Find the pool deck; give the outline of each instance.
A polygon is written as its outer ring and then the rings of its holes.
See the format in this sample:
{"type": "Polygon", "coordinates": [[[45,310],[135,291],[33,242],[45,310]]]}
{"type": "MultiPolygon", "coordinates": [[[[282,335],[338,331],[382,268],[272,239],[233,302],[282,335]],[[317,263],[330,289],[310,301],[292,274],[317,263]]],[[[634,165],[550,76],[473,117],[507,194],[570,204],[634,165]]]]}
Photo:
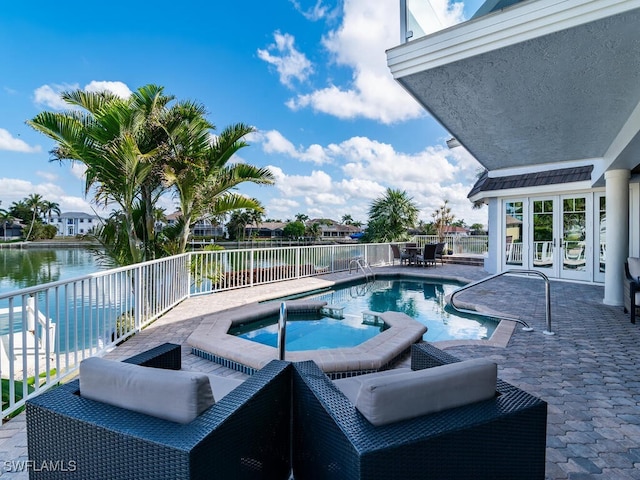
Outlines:
{"type": "MultiPolygon", "coordinates": [[[[546,479],[640,479],[640,324],[632,325],[621,307],[603,305],[603,286],[555,281],[551,282],[552,335],[545,335],[544,283],[536,278],[506,276],[461,293],[458,300],[484,310],[522,318],[534,328],[534,332],[524,332],[513,322],[501,322],[510,329],[487,341],[436,342],[435,345],[462,359],[485,357],[496,361],[501,378],[548,402],[548,421],[546,479]]],[[[242,374],[192,355],[185,341],[206,315],[235,306],[323,287],[349,275],[342,273],[259,286],[192,298],[184,302],[107,355],[111,358],[122,359],[167,341],[183,345],[183,368],[243,378],[242,374]]],[[[0,477],[10,479],[27,479],[27,472],[12,472],[11,462],[27,460],[25,416],[21,414],[0,427],[0,477]]],[[[376,273],[402,273],[439,278],[476,281],[489,275],[480,267],[447,264],[433,268],[398,266],[375,269],[376,273]]]]}

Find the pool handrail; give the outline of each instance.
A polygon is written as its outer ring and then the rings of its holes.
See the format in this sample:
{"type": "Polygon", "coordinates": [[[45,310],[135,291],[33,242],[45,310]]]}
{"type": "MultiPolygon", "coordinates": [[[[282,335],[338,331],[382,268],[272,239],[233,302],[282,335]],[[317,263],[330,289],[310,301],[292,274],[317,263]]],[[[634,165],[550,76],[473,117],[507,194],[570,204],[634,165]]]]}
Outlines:
{"type": "Polygon", "coordinates": [[[279,311],[278,330],[278,337],[277,341],[279,356],[278,355],[279,360],[285,360],[286,348],[286,334],[287,312],[286,302],[281,302],[279,311]]]}
{"type": "Polygon", "coordinates": [[[542,272],[535,270],[524,270],[510,269],[502,272],[468,284],[453,292],[449,299],[449,303],[453,309],[459,312],[501,319],[518,322],[523,325],[523,331],[533,331],[533,328],[528,325],[524,320],[514,317],[499,316],[494,314],[486,314],[478,311],[461,308],[456,306],[454,302],[454,297],[461,292],[483,283],[508,274],[521,274],[529,275],[531,274],[541,276],[545,282],[545,297],[546,307],[545,311],[546,325],[546,330],[542,331],[546,335],[555,335],[551,328],[551,315],[550,292],[550,282],[548,277],[542,272]]]}

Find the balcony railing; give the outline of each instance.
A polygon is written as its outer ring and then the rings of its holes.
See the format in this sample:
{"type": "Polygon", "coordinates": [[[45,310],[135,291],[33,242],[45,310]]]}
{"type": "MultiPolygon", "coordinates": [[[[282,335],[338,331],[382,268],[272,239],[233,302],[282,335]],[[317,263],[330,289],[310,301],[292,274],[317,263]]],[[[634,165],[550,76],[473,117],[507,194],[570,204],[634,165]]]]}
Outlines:
{"type": "Polygon", "coordinates": [[[348,271],[351,260],[358,259],[373,265],[391,264],[393,256],[388,244],[338,245],[210,251],[194,252],[97,273],[65,281],[55,282],[0,295],[0,376],[2,380],[2,417],[7,416],[22,406],[27,398],[46,390],[77,370],[82,360],[110,349],[126,339],[190,296],[334,272],[348,271]]]}

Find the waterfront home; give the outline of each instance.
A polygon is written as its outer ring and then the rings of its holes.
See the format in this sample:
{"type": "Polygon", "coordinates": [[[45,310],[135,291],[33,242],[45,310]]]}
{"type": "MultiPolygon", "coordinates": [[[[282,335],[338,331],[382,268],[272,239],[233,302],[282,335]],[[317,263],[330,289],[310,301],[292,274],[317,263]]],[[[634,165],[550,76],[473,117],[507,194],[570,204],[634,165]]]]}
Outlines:
{"type": "Polygon", "coordinates": [[[488,0],[470,20],[434,33],[425,30],[430,11],[423,0],[401,0],[401,44],[387,51],[388,65],[395,79],[452,134],[457,143],[465,147],[487,170],[470,192],[469,199],[488,204],[489,250],[484,267],[490,274],[514,268],[539,270],[552,278],[604,284],[604,304],[622,306],[624,263],[628,256],[640,256],[640,83],[636,74],[640,69],[640,2],[636,0],[488,0]],[[521,255],[513,255],[516,238],[521,255]]]}
{"type": "Polygon", "coordinates": [[[57,236],[67,237],[87,234],[93,231],[96,227],[100,225],[100,217],[82,212],[66,212],[59,215],[55,215],[50,217],[46,217],[42,219],[43,223],[53,225],[58,229],[57,236]]]}

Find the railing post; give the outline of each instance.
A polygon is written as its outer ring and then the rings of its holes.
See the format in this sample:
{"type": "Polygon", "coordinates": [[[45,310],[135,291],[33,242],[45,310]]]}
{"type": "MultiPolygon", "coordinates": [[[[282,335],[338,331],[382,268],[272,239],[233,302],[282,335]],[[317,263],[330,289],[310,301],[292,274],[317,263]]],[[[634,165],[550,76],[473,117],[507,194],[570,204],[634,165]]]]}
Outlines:
{"type": "Polygon", "coordinates": [[[250,249],[249,254],[249,285],[252,286],[254,285],[254,251],[250,249]]]}
{"type": "Polygon", "coordinates": [[[142,295],[143,290],[142,287],[142,267],[138,266],[138,267],[134,269],[134,320],[135,332],[140,331],[142,323],[142,302],[143,304],[142,295]]]}
{"type": "Polygon", "coordinates": [[[295,266],[296,266],[295,273],[296,271],[295,276],[296,278],[300,278],[301,273],[301,248],[299,245],[296,249],[296,253],[295,266]]]}

